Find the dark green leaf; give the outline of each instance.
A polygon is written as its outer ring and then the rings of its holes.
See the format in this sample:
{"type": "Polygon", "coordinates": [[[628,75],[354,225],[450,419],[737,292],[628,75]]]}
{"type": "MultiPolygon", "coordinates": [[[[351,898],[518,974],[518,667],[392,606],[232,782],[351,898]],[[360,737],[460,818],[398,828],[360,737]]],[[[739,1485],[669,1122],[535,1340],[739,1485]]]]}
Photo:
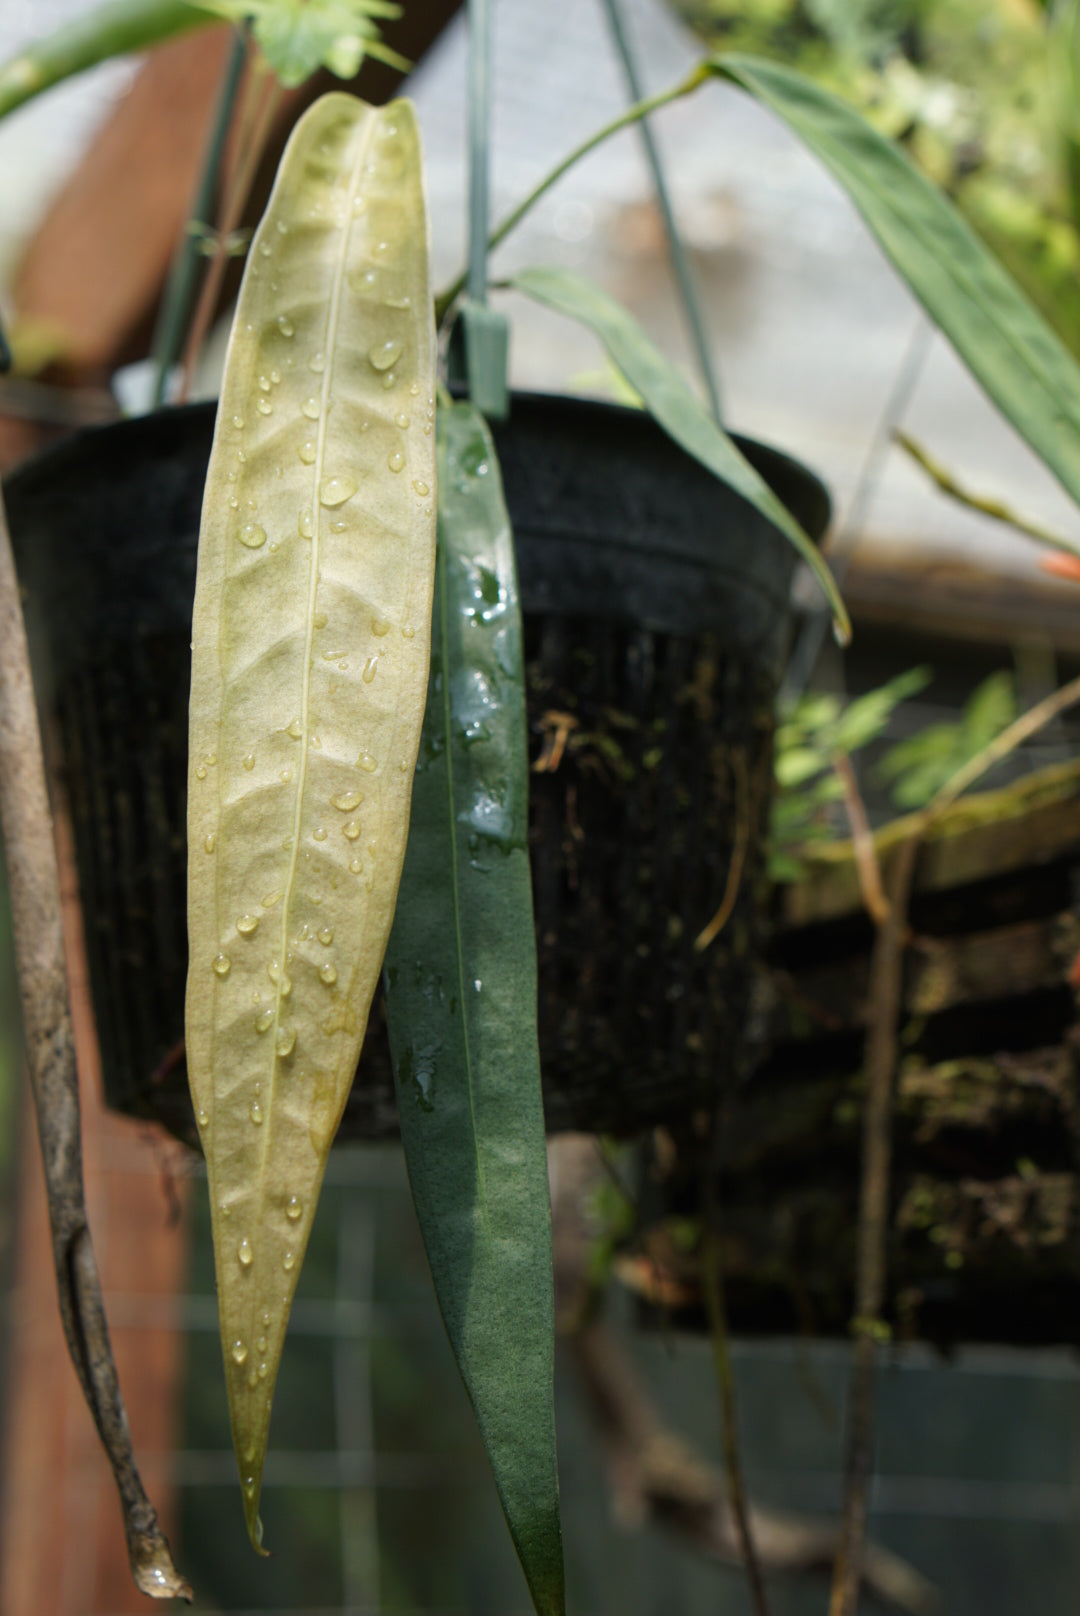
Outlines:
{"type": "Polygon", "coordinates": [[[1079,504],[1080,500],[1080,367],[1006,271],[978,239],[945,195],[916,170],[904,154],[844,103],[794,70],[760,59],[731,53],[713,58],[712,71],[736,83],[774,110],[822,161],[851,197],[892,263],[990,397],[1079,504]]]}
{"type": "Polygon", "coordinates": [[[536,1022],[536,964],[526,837],[528,789],[522,636],[511,535],[493,446],[482,417],[467,403],[438,410],[439,528],[429,696],[413,792],[410,835],[385,973],[387,1012],[402,1132],[413,1196],[446,1329],[478,1421],[501,1500],[538,1614],[560,1616],[564,1602],[553,1401],[554,1324],[550,1217],[536,1022]]]}
{"type": "Polygon", "coordinates": [[[602,343],[612,361],[641,398],[646,408],[674,441],[761,512],[786,536],[812,569],[831,605],[839,637],[850,638],[848,615],[831,574],[816,546],[693,393],[687,382],[651,342],[634,318],[619,304],[589,280],[569,269],[555,266],[538,266],[519,271],[508,279],[510,285],[590,328],[602,343]]]}

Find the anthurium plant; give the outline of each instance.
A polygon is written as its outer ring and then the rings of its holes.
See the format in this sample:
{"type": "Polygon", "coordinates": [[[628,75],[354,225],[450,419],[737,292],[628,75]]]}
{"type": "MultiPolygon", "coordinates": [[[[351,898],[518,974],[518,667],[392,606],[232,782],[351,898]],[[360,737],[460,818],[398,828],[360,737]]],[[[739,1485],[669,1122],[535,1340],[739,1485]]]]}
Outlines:
{"type": "MultiPolygon", "coordinates": [[[[259,1496],[276,1374],[324,1169],[355,1070],[374,991],[383,976],[405,1156],[435,1288],[536,1610],[550,1616],[564,1608],[552,1386],[551,1242],[536,1026],[536,964],[526,843],[528,798],[522,633],[513,544],[492,436],[472,402],[452,402],[438,375],[436,325],[453,322],[465,279],[435,296],[430,280],[421,149],[413,110],[405,100],[378,109],[338,92],[319,100],[296,125],[249,253],[229,344],[204,501],[194,613],[188,790],[190,947],[186,1057],[210,1186],[225,1374],[248,1531],[260,1547],[259,1496]]],[[[685,80],[614,121],[560,165],[492,235],[496,246],[551,183],[613,131],[717,80],[738,87],[776,113],[843,185],[892,262],[990,396],[1076,500],[1080,500],[1080,368],[940,191],[857,114],[800,74],[750,56],[710,55],[685,80]]],[[[214,14],[249,15],[272,68],[287,82],[321,64],[352,73],[388,7],[354,0],[113,1],[61,41],[46,41],[0,71],[0,108],[113,51],[145,45],[214,14]]],[[[571,270],[541,266],[517,271],[510,284],[596,333],[614,365],[667,433],[774,522],[816,572],[844,637],[845,608],[817,551],[678,373],[619,304],[571,270]]]]}

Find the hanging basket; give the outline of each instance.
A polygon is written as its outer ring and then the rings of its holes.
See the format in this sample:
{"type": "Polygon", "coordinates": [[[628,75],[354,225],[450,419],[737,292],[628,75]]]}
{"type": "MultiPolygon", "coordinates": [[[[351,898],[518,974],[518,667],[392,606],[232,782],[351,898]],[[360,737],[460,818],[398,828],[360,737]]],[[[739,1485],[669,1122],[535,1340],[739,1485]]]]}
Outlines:
{"type": "MultiPolygon", "coordinates": [[[[760,919],[760,850],[769,796],[774,695],[788,635],[794,552],[767,522],[682,452],[640,411],[524,394],[496,435],[516,542],[525,619],[529,714],[534,764],[529,830],[538,944],[540,1037],[548,1127],[628,1133],[706,1106],[739,1065],[760,919]],[[694,944],[722,908],[730,910],[720,934],[704,949],[694,944]]],[[[109,1103],[195,1141],[182,1048],[186,965],[186,762],[191,613],[201,497],[213,426],[213,407],[200,404],[76,435],[17,470],[5,487],[40,701],[49,714],[73,825],[91,985],[109,1103]]],[[[340,1137],[377,1139],[396,1132],[396,1109],[380,999],[376,1002],[340,1137]]],[[[742,449],[814,538],[825,530],[829,504],[821,483],[785,455],[745,442],[742,449]]]]}

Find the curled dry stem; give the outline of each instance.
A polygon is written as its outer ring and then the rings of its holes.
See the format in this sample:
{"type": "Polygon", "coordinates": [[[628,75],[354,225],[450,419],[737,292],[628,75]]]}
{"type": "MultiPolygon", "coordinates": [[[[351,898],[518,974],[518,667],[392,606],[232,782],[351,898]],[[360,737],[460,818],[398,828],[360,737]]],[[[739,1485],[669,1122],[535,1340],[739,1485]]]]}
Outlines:
{"type": "Polygon", "coordinates": [[[740,751],[735,751],[732,758],[732,765],[736,786],[736,817],[734,843],[723,898],[715,914],[694,940],[694,950],[699,953],[704,952],[718,936],[730,918],[736,904],[750,838],[751,819],[749,783],[745,755],[740,751]]]}
{"type": "Polygon", "coordinates": [[[139,1589],[150,1597],[191,1599],[190,1587],[174,1568],[168,1544],[139,1477],[113,1358],[86,1214],[82,1173],[78,1084],[62,933],[60,892],[35,702],[13,559],[5,519],[0,504],[0,821],[6,853],[25,1040],[43,1156],[61,1317],[71,1357],[119,1488],[132,1574],[139,1589]]]}

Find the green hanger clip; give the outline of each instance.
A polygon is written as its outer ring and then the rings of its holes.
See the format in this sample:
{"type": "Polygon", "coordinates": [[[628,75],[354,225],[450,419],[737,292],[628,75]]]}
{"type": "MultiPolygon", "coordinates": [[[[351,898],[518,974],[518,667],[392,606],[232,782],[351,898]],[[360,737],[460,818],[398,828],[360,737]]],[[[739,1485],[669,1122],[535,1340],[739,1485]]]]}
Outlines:
{"type": "Polygon", "coordinates": [[[507,377],[509,338],[509,322],[507,316],[467,296],[463,301],[450,338],[448,368],[451,385],[464,386],[471,402],[489,419],[504,421],[509,414],[509,395],[507,377]]]}

